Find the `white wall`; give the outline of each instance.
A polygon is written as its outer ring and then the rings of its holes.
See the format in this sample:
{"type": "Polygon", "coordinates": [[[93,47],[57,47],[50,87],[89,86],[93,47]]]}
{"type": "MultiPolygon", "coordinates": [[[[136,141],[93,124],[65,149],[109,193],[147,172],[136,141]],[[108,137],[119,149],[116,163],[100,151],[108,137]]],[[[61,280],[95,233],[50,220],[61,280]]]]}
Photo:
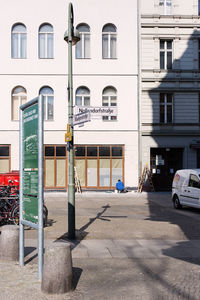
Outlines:
{"type": "MultiPolygon", "coordinates": [[[[69,1],[63,0],[37,0],[33,1],[21,0],[16,1],[8,0],[2,2],[0,13],[0,27],[2,31],[2,41],[0,61],[0,84],[2,88],[1,96],[3,107],[0,112],[0,144],[11,144],[11,169],[18,169],[18,132],[19,126],[18,121],[11,121],[11,92],[13,88],[19,85],[24,87],[27,91],[28,100],[32,99],[37,96],[42,86],[50,86],[54,91],[54,121],[45,121],[44,127],[45,131],[44,144],[65,144],[64,139],[68,117],[67,86],[68,77],[67,72],[68,47],[63,38],[68,25],[68,7],[69,1]],[[27,29],[27,59],[11,59],[11,27],[17,23],[23,23],[27,29]],[[44,23],[50,23],[54,29],[54,59],[38,59],[38,32],[39,26],[44,23]]],[[[79,86],[86,85],[91,91],[91,106],[102,106],[102,91],[107,86],[114,86],[117,90],[118,117],[116,122],[104,122],[100,119],[87,123],[83,128],[75,127],[75,144],[125,144],[125,185],[137,186],[137,152],[138,144],[137,131],[138,127],[137,112],[137,82],[138,78],[137,59],[137,1],[127,0],[123,1],[115,0],[83,0],[72,0],[74,11],[74,26],[81,23],[87,23],[91,30],[91,59],[73,59],[73,69],[74,93],[79,86]],[[117,28],[117,59],[102,59],[102,27],[108,23],[113,23],[117,28]]],[[[75,47],[73,47],[73,57],[75,53],[75,47]]]]}

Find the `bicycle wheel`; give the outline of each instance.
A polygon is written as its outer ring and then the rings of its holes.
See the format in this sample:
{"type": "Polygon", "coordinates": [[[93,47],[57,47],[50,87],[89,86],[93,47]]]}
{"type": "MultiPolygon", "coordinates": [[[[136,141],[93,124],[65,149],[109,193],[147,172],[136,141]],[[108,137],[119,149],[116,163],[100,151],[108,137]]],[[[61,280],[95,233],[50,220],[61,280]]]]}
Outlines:
{"type": "Polygon", "coordinates": [[[48,216],[48,210],[46,206],[44,204],[43,206],[43,226],[46,227],[47,226],[48,216]]]}
{"type": "Polygon", "coordinates": [[[12,210],[11,215],[11,219],[14,225],[19,225],[19,206],[17,205],[18,206],[14,206],[14,208],[12,210]]]}

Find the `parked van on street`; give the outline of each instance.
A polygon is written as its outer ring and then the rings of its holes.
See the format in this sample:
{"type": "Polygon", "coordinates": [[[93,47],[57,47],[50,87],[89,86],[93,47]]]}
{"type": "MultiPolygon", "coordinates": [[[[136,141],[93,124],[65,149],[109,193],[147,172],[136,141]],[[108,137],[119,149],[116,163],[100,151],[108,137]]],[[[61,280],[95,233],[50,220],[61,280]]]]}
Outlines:
{"type": "Polygon", "coordinates": [[[200,169],[184,169],[182,170],[178,170],[175,174],[172,185],[172,199],[174,206],[174,208],[178,209],[182,208],[183,205],[198,208],[200,208],[200,169]]]}

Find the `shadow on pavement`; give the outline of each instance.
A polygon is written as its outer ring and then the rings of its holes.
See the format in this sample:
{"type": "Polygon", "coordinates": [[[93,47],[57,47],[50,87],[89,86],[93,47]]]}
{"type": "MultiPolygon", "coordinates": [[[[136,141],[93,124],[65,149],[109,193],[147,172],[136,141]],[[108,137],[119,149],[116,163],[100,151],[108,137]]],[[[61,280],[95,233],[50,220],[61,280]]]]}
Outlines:
{"type": "Polygon", "coordinates": [[[56,242],[64,240],[63,241],[73,242],[72,243],[72,249],[74,249],[79,243],[82,240],[88,235],[88,232],[85,230],[98,219],[102,220],[103,221],[107,221],[109,222],[110,220],[102,216],[110,207],[110,205],[108,204],[102,207],[104,209],[101,212],[97,213],[96,217],[92,218],[91,217],[88,223],[87,223],[79,229],[76,230],[76,240],[74,241],[69,240],[68,237],[68,233],[66,233],[59,237],[56,241],[56,242]]]}

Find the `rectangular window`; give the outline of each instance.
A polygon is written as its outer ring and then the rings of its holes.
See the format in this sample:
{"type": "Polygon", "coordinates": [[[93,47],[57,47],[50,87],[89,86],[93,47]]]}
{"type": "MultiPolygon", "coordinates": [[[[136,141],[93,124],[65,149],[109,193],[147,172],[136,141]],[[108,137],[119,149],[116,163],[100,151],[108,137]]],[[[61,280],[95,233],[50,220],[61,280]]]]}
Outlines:
{"type": "Polygon", "coordinates": [[[172,94],[168,93],[164,94],[165,93],[161,93],[160,96],[160,123],[165,123],[163,124],[172,123],[173,119],[173,99],[172,94]]]}
{"type": "Polygon", "coordinates": [[[7,146],[2,145],[1,147],[0,145],[0,173],[5,173],[10,171],[10,148],[11,147],[7,146]]]}
{"type": "Polygon", "coordinates": [[[65,188],[66,186],[67,172],[67,150],[65,145],[46,145],[44,149],[44,154],[45,156],[44,160],[45,180],[44,180],[46,189],[47,188],[65,188]]]}
{"type": "Polygon", "coordinates": [[[171,15],[172,13],[172,1],[170,0],[159,0],[159,4],[160,12],[161,15],[171,15]]]}
{"type": "Polygon", "coordinates": [[[77,172],[78,177],[81,182],[81,186],[84,188],[94,188],[114,188],[119,178],[123,181],[124,167],[124,147],[121,145],[79,145],[75,147],[75,164],[77,172]]]}
{"type": "Polygon", "coordinates": [[[164,69],[167,70],[172,69],[172,41],[170,40],[160,40],[160,69],[164,69]]]}

